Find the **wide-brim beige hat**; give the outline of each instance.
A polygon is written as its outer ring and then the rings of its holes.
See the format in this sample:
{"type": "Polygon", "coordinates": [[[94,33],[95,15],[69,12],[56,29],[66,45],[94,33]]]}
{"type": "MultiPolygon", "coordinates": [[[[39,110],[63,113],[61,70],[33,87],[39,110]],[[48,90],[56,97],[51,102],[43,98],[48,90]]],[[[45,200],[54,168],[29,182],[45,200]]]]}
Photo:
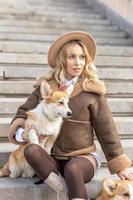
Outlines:
{"type": "Polygon", "coordinates": [[[85,44],[86,47],[90,56],[92,61],[94,60],[96,53],[96,45],[95,41],[91,35],[89,33],[80,31],[71,31],[73,32],[68,32],[62,35],[55,40],[50,47],[48,53],[48,63],[50,67],[55,68],[56,66],[56,59],[59,52],[63,45],[70,41],[75,40],[79,40],[84,44],[85,44]]]}

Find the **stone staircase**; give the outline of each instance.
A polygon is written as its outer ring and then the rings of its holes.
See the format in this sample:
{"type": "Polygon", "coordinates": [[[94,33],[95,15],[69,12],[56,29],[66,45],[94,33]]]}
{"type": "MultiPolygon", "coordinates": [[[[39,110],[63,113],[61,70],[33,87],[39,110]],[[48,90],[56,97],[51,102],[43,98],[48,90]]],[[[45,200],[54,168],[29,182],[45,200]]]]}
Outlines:
{"type": "MultiPolygon", "coordinates": [[[[114,25],[101,13],[101,15],[96,13],[91,5],[84,0],[30,0],[1,0],[0,3],[0,98],[0,167],[7,160],[8,154],[18,146],[8,143],[7,134],[8,128],[11,121],[17,110],[18,106],[22,104],[33,90],[32,86],[35,81],[35,77],[39,77],[47,72],[49,69],[47,62],[47,51],[52,41],[58,36],[66,31],[77,30],[88,31],[95,37],[97,44],[97,54],[95,62],[100,79],[104,80],[107,88],[108,101],[116,123],[125,152],[129,157],[129,158],[133,160],[132,152],[133,150],[133,79],[133,39],[125,32],[120,30],[118,26],[114,25]]],[[[0,200],[19,200],[23,199],[28,200],[53,200],[57,198],[54,192],[44,184],[37,186],[34,185],[34,179],[24,179],[20,178],[12,180],[9,178],[0,178],[0,200]]],[[[90,183],[86,185],[90,198],[95,198],[95,197],[101,186],[101,180],[110,176],[105,164],[106,162],[101,150],[100,146],[97,140],[96,141],[97,148],[103,159],[103,166],[97,177],[94,178],[90,183]]],[[[111,178],[117,178],[114,174],[111,178]]]]}

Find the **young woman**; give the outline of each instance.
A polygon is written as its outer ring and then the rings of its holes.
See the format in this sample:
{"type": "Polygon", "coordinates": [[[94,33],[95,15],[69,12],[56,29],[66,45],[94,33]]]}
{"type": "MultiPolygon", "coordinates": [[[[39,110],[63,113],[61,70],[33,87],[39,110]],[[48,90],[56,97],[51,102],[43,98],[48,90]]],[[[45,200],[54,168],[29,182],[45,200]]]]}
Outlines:
{"type": "MultiPolygon", "coordinates": [[[[87,200],[88,196],[84,184],[85,183],[90,181],[99,167],[101,162],[99,157],[96,152],[96,148],[94,142],[94,130],[107,160],[107,164],[109,169],[112,174],[116,173],[121,179],[126,179],[133,180],[133,174],[128,169],[132,163],[130,159],[124,154],[114,122],[112,118],[112,115],[108,106],[105,94],[105,85],[98,79],[93,62],[96,51],[96,45],[94,40],[88,33],[78,31],[67,33],[58,38],[51,46],[48,53],[48,65],[54,69],[48,78],[43,77],[36,83],[36,88],[25,103],[21,106],[19,108],[15,117],[12,122],[9,132],[9,140],[16,143],[26,142],[28,137],[24,130],[25,119],[27,118],[26,111],[34,108],[39,103],[41,99],[39,87],[43,79],[47,80],[53,90],[60,90],[71,86],[73,90],[70,96],[69,106],[72,111],[72,117],[64,120],[60,133],[53,147],[50,155],[38,145],[34,144],[30,144],[25,150],[25,156],[28,162],[36,172],[44,181],[46,183],[58,193],[58,197],[64,194],[59,191],[67,191],[69,200],[79,200],[83,199],[87,200]],[[63,183],[63,179],[60,174],[66,179],[63,183]]],[[[63,196],[59,198],[63,200],[63,196]]]]}

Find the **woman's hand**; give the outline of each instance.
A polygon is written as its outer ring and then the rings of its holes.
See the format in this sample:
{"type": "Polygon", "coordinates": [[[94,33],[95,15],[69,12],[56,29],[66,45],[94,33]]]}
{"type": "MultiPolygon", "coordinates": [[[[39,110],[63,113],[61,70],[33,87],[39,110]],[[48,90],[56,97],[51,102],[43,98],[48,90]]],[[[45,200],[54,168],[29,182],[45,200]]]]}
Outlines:
{"type": "Polygon", "coordinates": [[[116,174],[123,180],[129,180],[133,181],[133,168],[131,172],[131,169],[127,168],[123,170],[122,170],[116,174]]]}

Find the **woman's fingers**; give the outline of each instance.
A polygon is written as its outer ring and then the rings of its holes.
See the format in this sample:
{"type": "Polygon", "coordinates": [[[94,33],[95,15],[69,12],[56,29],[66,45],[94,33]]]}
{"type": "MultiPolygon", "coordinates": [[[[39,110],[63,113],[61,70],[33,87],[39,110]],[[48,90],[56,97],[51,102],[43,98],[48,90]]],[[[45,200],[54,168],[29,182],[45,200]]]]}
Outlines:
{"type": "Polygon", "coordinates": [[[117,174],[123,181],[125,179],[133,181],[133,172],[132,172],[128,169],[126,169],[121,171],[117,174]]]}

